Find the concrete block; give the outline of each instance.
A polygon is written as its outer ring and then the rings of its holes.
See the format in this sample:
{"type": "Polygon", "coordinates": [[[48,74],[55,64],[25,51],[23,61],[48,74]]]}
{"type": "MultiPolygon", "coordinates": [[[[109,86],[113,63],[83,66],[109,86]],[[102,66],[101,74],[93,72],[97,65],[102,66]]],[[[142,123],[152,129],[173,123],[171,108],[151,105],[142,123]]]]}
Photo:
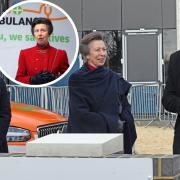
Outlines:
{"type": "Polygon", "coordinates": [[[26,148],[26,155],[29,156],[54,156],[73,157],[102,157],[118,152],[123,152],[123,134],[85,134],[87,133],[81,134],[76,134],[51,134],[27,143],[26,148]]]}
{"type": "MultiPolygon", "coordinates": [[[[180,155],[173,155],[174,159],[174,162],[173,167],[174,169],[173,172],[174,170],[173,174],[177,174],[175,175],[180,174],[180,155]]],[[[179,176],[180,178],[180,175],[179,176]]]]}
{"type": "Polygon", "coordinates": [[[165,180],[171,179],[174,180],[180,180],[180,156],[178,155],[155,155],[157,156],[153,156],[153,173],[154,179],[165,180]]]}
{"type": "Polygon", "coordinates": [[[162,172],[162,176],[173,176],[176,174],[173,174],[173,170],[174,166],[173,168],[174,159],[173,156],[166,156],[161,159],[162,172]]]}

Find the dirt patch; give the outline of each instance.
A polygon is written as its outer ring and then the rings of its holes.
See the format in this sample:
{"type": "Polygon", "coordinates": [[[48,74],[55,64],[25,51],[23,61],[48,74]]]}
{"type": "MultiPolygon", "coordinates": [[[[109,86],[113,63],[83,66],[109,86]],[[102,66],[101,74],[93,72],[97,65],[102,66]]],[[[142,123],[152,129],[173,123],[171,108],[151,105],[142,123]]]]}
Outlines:
{"type": "Polygon", "coordinates": [[[172,154],[172,150],[173,136],[174,131],[173,128],[165,127],[148,126],[148,127],[141,126],[137,126],[136,128],[137,132],[137,139],[135,145],[135,152],[138,154],[172,154]]]}

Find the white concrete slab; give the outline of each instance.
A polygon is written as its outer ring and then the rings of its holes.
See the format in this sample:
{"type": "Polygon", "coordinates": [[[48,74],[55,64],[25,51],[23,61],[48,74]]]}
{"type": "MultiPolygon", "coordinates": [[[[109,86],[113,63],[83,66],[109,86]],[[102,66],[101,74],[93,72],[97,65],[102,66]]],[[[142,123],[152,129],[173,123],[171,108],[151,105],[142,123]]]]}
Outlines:
{"type": "Polygon", "coordinates": [[[26,148],[26,155],[29,156],[55,156],[74,157],[101,157],[109,155],[118,152],[123,152],[123,134],[79,134],[75,133],[77,134],[52,134],[35,140],[27,143],[26,148]]]}

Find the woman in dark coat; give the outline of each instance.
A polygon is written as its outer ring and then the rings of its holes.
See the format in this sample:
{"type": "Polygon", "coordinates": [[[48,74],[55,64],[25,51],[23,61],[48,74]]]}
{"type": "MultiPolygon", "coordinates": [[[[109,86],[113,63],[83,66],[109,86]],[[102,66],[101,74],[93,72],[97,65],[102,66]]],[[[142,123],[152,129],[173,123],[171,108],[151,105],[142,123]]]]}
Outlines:
{"type": "Polygon", "coordinates": [[[136,132],[134,124],[134,120],[131,114],[131,108],[127,100],[127,95],[131,86],[128,82],[111,70],[107,68],[103,67],[107,57],[107,51],[106,46],[101,33],[97,32],[93,32],[85,36],[81,41],[80,48],[80,52],[82,55],[84,60],[86,61],[82,68],[73,74],[71,76],[69,80],[69,93],[70,97],[69,106],[69,121],[67,129],[68,133],[119,133],[122,131],[120,122],[125,121],[124,130],[124,153],[132,153],[132,147],[135,141],[136,137],[136,132]]]}
{"type": "Polygon", "coordinates": [[[6,153],[8,152],[8,148],[6,139],[6,135],[9,127],[11,116],[10,102],[9,98],[9,94],[6,88],[6,86],[3,80],[2,79],[1,77],[0,80],[0,153],[6,153]]]}

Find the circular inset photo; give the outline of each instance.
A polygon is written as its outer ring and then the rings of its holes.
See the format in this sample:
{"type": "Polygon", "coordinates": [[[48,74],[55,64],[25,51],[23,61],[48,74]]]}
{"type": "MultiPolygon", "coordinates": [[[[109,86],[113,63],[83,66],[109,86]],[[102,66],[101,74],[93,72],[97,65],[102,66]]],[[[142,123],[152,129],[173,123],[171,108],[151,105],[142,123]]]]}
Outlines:
{"type": "Polygon", "coordinates": [[[30,0],[15,4],[3,13],[0,18],[0,51],[1,55],[0,62],[0,66],[2,73],[15,83],[20,85],[32,87],[41,87],[50,85],[60,80],[69,72],[77,58],[79,43],[78,33],[74,23],[71,18],[63,9],[56,5],[47,1],[37,0],[30,0]]]}

